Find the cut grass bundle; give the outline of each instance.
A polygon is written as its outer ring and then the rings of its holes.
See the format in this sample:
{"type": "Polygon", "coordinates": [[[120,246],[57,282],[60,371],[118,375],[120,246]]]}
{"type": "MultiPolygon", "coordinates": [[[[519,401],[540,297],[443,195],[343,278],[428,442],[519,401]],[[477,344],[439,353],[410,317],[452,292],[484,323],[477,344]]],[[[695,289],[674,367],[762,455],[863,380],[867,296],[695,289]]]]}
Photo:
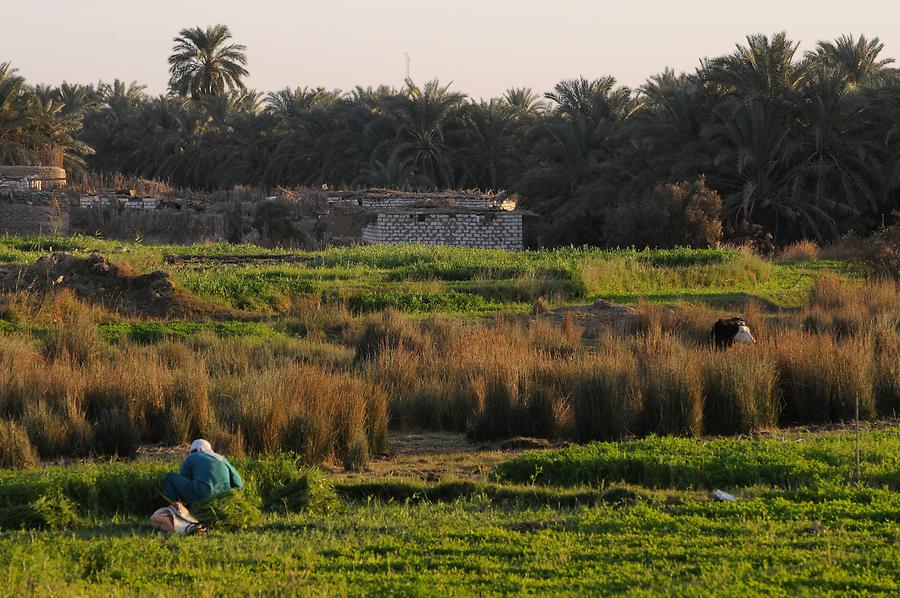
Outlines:
{"type": "Polygon", "coordinates": [[[255,494],[247,490],[234,490],[225,494],[207,499],[194,504],[190,505],[191,514],[200,521],[209,525],[229,529],[242,529],[257,525],[262,521],[262,513],[260,507],[260,498],[255,494]]]}
{"type": "Polygon", "coordinates": [[[295,513],[304,512],[312,514],[327,514],[339,508],[340,500],[335,490],[333,481],[329,475],[315,467],[304,469],[297,480],[288,483],[274,491],[265,503],[265,509],[285,513],[295,513]]]}

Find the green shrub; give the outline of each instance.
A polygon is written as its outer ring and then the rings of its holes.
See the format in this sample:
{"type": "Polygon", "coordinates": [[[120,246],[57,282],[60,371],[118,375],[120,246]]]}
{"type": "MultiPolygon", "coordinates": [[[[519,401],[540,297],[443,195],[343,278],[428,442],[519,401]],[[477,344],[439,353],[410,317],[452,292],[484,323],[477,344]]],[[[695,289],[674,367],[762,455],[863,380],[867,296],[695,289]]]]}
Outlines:
{"type": "MultiPolygon", "coordinates": [[[[720,439],[707,441],[672,437],[652,437],[618,443],[598,442],[560,450],[528,453],[499,465],[497,474],[503,481],[563,485],[626,483],[654,487],[699,488],[718,488],[764,484],[787,488],[813,485],[824,479],[845,480],[853,473],[853,446],[849,436],[834,436],[801,444],[777,439],[746,440],[720,439]]],[[[876,433],[878,448],[870,447],[864,454],[864,466],[870,479],[879,480],[892,469],[900,436],[895,429],[876,433]]]]}
{"type": "Polygon", "coordinates": [[[715,247],[722,238],[721,216],[723,205],[718,193],[706,186],[705,180],[701,177],[692,183],[675,183],[657,187],[651,196],[622,204],[609,213],[603,230],[607,245],[614,247],[691,247],[704,248],[715,247]]]}

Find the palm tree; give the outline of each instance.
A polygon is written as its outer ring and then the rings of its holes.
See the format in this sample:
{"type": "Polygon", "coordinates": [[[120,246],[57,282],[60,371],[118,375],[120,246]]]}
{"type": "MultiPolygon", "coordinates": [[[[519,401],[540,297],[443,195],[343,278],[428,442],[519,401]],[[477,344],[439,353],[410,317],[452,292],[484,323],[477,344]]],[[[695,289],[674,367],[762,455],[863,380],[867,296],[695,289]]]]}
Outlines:
{"type": "Polygon", "coordinates": [[[459,124],[457,117],[465,99],[464,94],[449,91],[449,85],[443,87],[436,79],[428,82],[421,88],[409,81],[396,141],[392,145],[397,161],[407,163],[413,170],[413,181],[417,184],[434,188],[449,188],[455,183],[451,158],[452,144],[447,141],[459,124]]]}
{"type": "Polygon", "coordinates": [[[885,45],[876,37],[870,40],[861,35],[856,39],[851,35],[844,35],[833,42],[819,42],[815,51],[811,51],[806,54],[807,59],[830,68],[838,69],[847,79],[851,85],[860,86],[882,83],[896,74],[896,70],[888,66],[894,63],[893,59],[881,59],[880,57],[885,45]]]}
{"type": "Polygon", "coordinates": [[[519,114],[533,116],[545,111],[547,107],[541,97],[530,88],[526,87],[522,88],[511,88],[507,89],[503,96],[503,100],[508,104],[519,114]]]}
{"type": "Polygon", "coordinates": [[[238,44],[225,44],[232,37],[228,27],[220,24],[202,29],[198,27],[182,30],[174,40],[173,54],[169,57],[170,75],[169,87],[172,92],[182,96],[196,97],[201,96],[221,95],[227,90],[244,87],[242,77],[247,77],[245,46],[238,44]]]}
{"type": "Polygon", "coordinates": [[[784,31],[773,36],[771,40],[766,35],[757,35],[747,36],[747,46],[737,44],[735,53],[703,62],[700,73],[702,79],[717,90],[722,95],[731,95],[743,99],[754,99],[766,102],[781,101],[790,101],[804,80],[806,74],[802,64],[795,63],[794,58],[798,45],[788,39],[784,31]]]}
{"type": "Polygon", "coordinates": [[[8,62],[0,63],[0,162],[18,163],[29,153],[25,141],[25,137],[29,123],[29,117],[25,98],[26,88],[25,81],[8,62]]]}

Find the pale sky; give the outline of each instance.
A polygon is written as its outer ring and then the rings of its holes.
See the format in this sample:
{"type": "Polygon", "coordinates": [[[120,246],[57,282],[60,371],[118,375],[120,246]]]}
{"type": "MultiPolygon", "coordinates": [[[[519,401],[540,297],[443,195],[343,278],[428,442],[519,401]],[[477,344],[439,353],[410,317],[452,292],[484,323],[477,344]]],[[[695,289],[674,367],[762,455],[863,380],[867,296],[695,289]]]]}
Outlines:
{"type": "Polygon", "coordinates": [[[724,0],[634,0],[630,1],[516,0],[325,0],[0,0],[0,62],[10,61],[30,83],[93,82],[117,78],[147,84],[149,93],[164,93],[168,79],[167,58],[179,29],[221,23],[229,26],[236,42],[247,45],[249,86],[263,92],[301,85],[348,89],[355,85],[402,84],[405,72],[404,51],[411,55],[411,78],[420,83],[435,77],[475,97],[499,96],[507,87],[531,87],[538,92],[549,91],[560,79],[612,75],[622,84],[635,86],[667,66],[692,72],[701,57],[729,53],[747,34],[786,31],[804,50],[846,32],[881,37],[888,57],[900,56],[900,0],[758,0],[737,3],[724,0]]]}

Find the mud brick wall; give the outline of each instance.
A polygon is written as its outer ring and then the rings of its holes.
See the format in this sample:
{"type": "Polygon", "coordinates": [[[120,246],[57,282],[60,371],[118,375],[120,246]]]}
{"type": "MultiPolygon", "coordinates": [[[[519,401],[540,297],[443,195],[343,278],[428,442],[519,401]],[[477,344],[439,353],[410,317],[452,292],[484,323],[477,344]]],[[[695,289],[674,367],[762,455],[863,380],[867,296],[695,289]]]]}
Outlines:
{"type": "Polygon", "coordinates": [[[514,212],[490,212],[488,213],[458,213],[454,214],[440,213],[384,213],[378,214],[377,221],[365,227],[362,234],[362,242],[368,244],[387,244],[420,243],[430,245],[444,245],[479,248],[495,248],[519,251],[523,249],[522,214],[514,212]]]}
{"type": "Polygon", "coordinates": [[[70,234],[100,235],[107,238],[131,241],[138,237],[149,243],[195,243],[207,241],[222,241],[226,239],[225,226],[225,216],[220,213],[200,213],[189,210],[124,208],[120,209],[114,206],[102,207],[98,205],[92,208],[74,207],[70,209],[70,234]]]}
{"type": "Polygon", "coordinates": [[[64,235],[69,234],[70,222],[68,205],[56,201],[38,204],[32,204],[15,201],[0,201],[0,234],[23,236],[50,235],[64,235]]]}

